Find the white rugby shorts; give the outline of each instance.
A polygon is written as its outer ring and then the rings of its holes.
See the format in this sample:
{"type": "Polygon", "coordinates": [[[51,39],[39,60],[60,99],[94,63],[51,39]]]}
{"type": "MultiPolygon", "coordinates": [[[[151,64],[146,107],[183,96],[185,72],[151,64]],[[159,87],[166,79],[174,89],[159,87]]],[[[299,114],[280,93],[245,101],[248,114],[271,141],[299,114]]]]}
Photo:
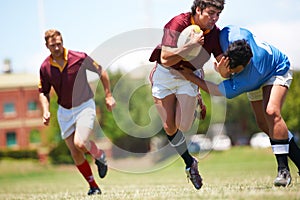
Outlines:
{"type": "MultiPolygon", "coordinates": [[[[169,69],[164,67],[159,64],[158,63],[156,67],[152,72],[152,74],[150,78],[152,83],[152,96],[158,98],[158,99],[162,99],[171,94],[186,94],[193,97],[198,95],[199,91],[198,86],[191,82],[183,79],[181,79],[171,73],[169,69]]],[[[197,70],[194,72],[197,76],[202,77],[203,77],[203,70],[201,69],[202,70],[197,70]]]]}
{"type": "Polygon", "coordinates": [[[93,129],[94,125],[94,121],[96,117],[95,103],[93,98],[89,100],[76,107],[70,108],[72,109],[67,109],[59,105],[57,113],[58,122],[60,127],[62,139],[66,139],[68,137],[75,131],[77,127],[87,127],[91,129],[93,129]]]}
{"type": "Polygon", "coordinates": [[[285,86],[288,88],[290,87],[293,77],[293,72],[291,69],[284,74],[285,75],[279,76],[274,76],[272,77],[258,89],[250,92],[247,92],[247,94],[249,101],[258,101],[263,99],[262,88],[267,85],[278,85],[285,86]]]}

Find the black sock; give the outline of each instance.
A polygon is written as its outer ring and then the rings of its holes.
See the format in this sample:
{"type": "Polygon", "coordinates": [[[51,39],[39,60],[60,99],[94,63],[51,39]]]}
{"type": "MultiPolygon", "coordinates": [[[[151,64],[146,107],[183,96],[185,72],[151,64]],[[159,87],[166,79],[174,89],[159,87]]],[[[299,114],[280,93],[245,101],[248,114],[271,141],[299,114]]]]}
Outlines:
{"type": "Polygon", "coordinates": [[[172,136],[167,135],[169,141],[171,146],[175,148],[177,152],[183,159],[186,165],[186,168],[192,167],[191,166],[193,162],[193,158],[189,153],[187,147],[185,136],[183,134],[180,130],[176,130],[178,131],[172,136]]]}
{"type": "Polygon", "coordinates": [[[297,167],[299,172],[300,172],[300,150],[296,143],[295,144],[294,137],[292,137],[289,142],[289,153],[288,155],[293,162],[294,162],[297,167]]]}
{"type": "Polygon", "coordinates": [[[278,171],[281,170],[285,169],[289,170],[288,161],[288,157],[289,143],[288,139],[284,140],[278,140],[270,139],[271,145],[272,145],[273,153],[275,154],[278,166],[278,171]]]}
{"type": "Polygon", "coordinates": [[[277,160],[278,166],[278,171],[280,170],[287,169],[289,170],[287,155],[288,154],[275,154],[277,160]]]}

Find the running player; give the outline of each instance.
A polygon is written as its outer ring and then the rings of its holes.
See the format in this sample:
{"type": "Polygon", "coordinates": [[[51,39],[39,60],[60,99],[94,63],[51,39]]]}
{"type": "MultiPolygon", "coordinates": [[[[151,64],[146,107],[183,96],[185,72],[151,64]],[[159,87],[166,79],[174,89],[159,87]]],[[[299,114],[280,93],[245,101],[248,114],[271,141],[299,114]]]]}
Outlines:
{"type": "MultiPolygon", "coordinates": [[[[196,158],[192,157],[188,151],[185,137],[183,133],[187,131],[191,128],[194,118],[194,114],[197,104],[197,97],[200,97],[198,86],[185,80],[178,81],[174,75],[170,73],[170,69],[179,69],[183,66],[190,68],[197,74],[202,77],[204,76],[202,68],[205,63],[209,60],[212,53],[220,61],[222,52],[219,42],[219,37],[220,29],[215,25],[224,7],[225,0],[194,0],[192,7],[190,12],[180,14],[171,19],[164,27],[164,32],[161,44],[155,48],[149,60],[157,63],[150,75],[150,79],[152,84],[152,94],[157,109],[163,124],[164,129],[171,146],[175,148],[185,162],[187,175],[196,189],[200,189],[202,185],[202,179],[198,171],[198,162],[196,158]],[[177,47],[177,43],[179,35],[184,29],[193,24],[198,25],[204,34],[192,34],[192,38],[189,43],[181,47],[177,47]],[[202,45],[203,47],[199,54],[193,59],[188,61],[184,58],[196,45],[202,45]]],[[[206,111],[203,110],[203,119],[206,111]]],[[[201,96],[198,101],[202,103],[201,96]]]]}
{"type": "Polygon", "coordinates": [[[40,70],[40,83],[39,85],[40,99],[43,111],[43,121],[45,125],[49,125],[50,116],[49,105],[50,97],[49,95],[51,87],[53,87],[58,97],[58,101],[59,107],[57,112],[57,116],[61,132],[61,135],[70,151],[75,164],[88,183],[90,187],[87,195],[101,194],[101,191],[94,179],[91,168],[85,157],[85,153],[91,154],[98,168],[99,177],[104,178],[107,172],[107,168],[105,152],[97,147],[93,141],[89,140],[89,136],[93,133],[93,127],[96,114],[94,96],[87,80],[86,70],[93,71],[99,75],[105,91],[105,97],[107,109],[111,111],[115,105],[115,101],[111,94],[109,79],[108,75],[104,69],[88,56],[85,53],[64,49],[62,36],[59,31],[51,29],[45,32],[46,47],[50,50],[51,55],[46,58],[42,64],[40,70]]]}

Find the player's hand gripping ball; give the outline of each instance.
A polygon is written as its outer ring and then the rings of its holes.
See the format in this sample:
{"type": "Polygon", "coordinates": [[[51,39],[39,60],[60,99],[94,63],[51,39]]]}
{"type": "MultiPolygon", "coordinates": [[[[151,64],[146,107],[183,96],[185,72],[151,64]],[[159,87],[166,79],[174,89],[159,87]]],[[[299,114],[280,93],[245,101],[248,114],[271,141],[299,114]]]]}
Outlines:
{"type": "MultiPolygon", "coordinates": [[[[194,31],[194,34],[202,34],[203,31],[202,31],[198,25],[191,25],[187,27],[180,33],[177,44],[178,47],[181,47],[187,43],[191,40],[192,31],[194,31]]],[[[185,56],[184,55],[184,60],[189,61],[195,58],[199,53],[202,47],[200,44],[195,47],[185,56]]]]}

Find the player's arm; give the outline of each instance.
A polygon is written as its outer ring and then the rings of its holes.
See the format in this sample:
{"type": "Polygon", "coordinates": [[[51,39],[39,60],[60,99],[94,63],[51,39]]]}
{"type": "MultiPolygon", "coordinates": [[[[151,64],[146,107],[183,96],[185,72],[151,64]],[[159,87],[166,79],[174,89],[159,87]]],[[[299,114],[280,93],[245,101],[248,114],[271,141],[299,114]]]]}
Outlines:
{"type": "Polygon", "coordinates": [[[88,55],[85,59],[85,65],[87,68],[88,69],[98,74],[102,83],[104,89],[105,95],[105,101],[107,109],[110,111],[115,107],[115,100],[112,95],[111,93],[109,76],[108,76],[107,72],[103,69],[101,65],[100,65],[90,57],[88,55]]]}
{"type": "Polygon", "coordinates": [[[106,106],[109,111],[113,111],[111,110],[115,107],[116,103],[115,100],[111,93],[110,86],[110,82],[108,74],[103,68],[101,71],[100,81],[101,79],[102,84],[104,89],[105,95],[106,106]]]}
{"type": "Polygon", "coordinates": [[[201,34],[195,34],[195,33],[193,30],[191,33],[191,40],[182,46],[178,48],[174,48],[162,45],[161,58],[161,64],[167,67],[169,67],[176,64],[182,60],[184,56],[185,58],[191,50],[196,47],[204,44],[204,38],[203,33],[201,34]]]}
{"type": "Polygon", "coordinates": [[[43,122],[45,126],[49,125],[50,119],[50,96],[49,94],[51,89],[51,85],[46,77],[44,69],[46,68],[41,67],[40,72],[40,81],[38,85],[39,96],[39,100],[42,108],[43,114],[43,122]]]}
{"type": "Polygon", "coordinates": [[[205,80],[200,78],[193,73],[190,69],[184,68],[183,70],[179,70],[179,71],[184,77],[187,80],[194,83],[195,84],[203,90],[208,93],[215,96],[222,96],[222,94],[219,89],[218,85],[214,83],[209,81],[205,81],[205,80]]]}
{"type": "Polygon", "coordinates": [[[50,114],[49,107],[50,103],[48,102],[50,102],[50,98],[49,94],[40,93],[39,96],[39,101],[40,101],[43,112],[43,122],[45,126],[49,125],[50,119],[50,114]]]}

